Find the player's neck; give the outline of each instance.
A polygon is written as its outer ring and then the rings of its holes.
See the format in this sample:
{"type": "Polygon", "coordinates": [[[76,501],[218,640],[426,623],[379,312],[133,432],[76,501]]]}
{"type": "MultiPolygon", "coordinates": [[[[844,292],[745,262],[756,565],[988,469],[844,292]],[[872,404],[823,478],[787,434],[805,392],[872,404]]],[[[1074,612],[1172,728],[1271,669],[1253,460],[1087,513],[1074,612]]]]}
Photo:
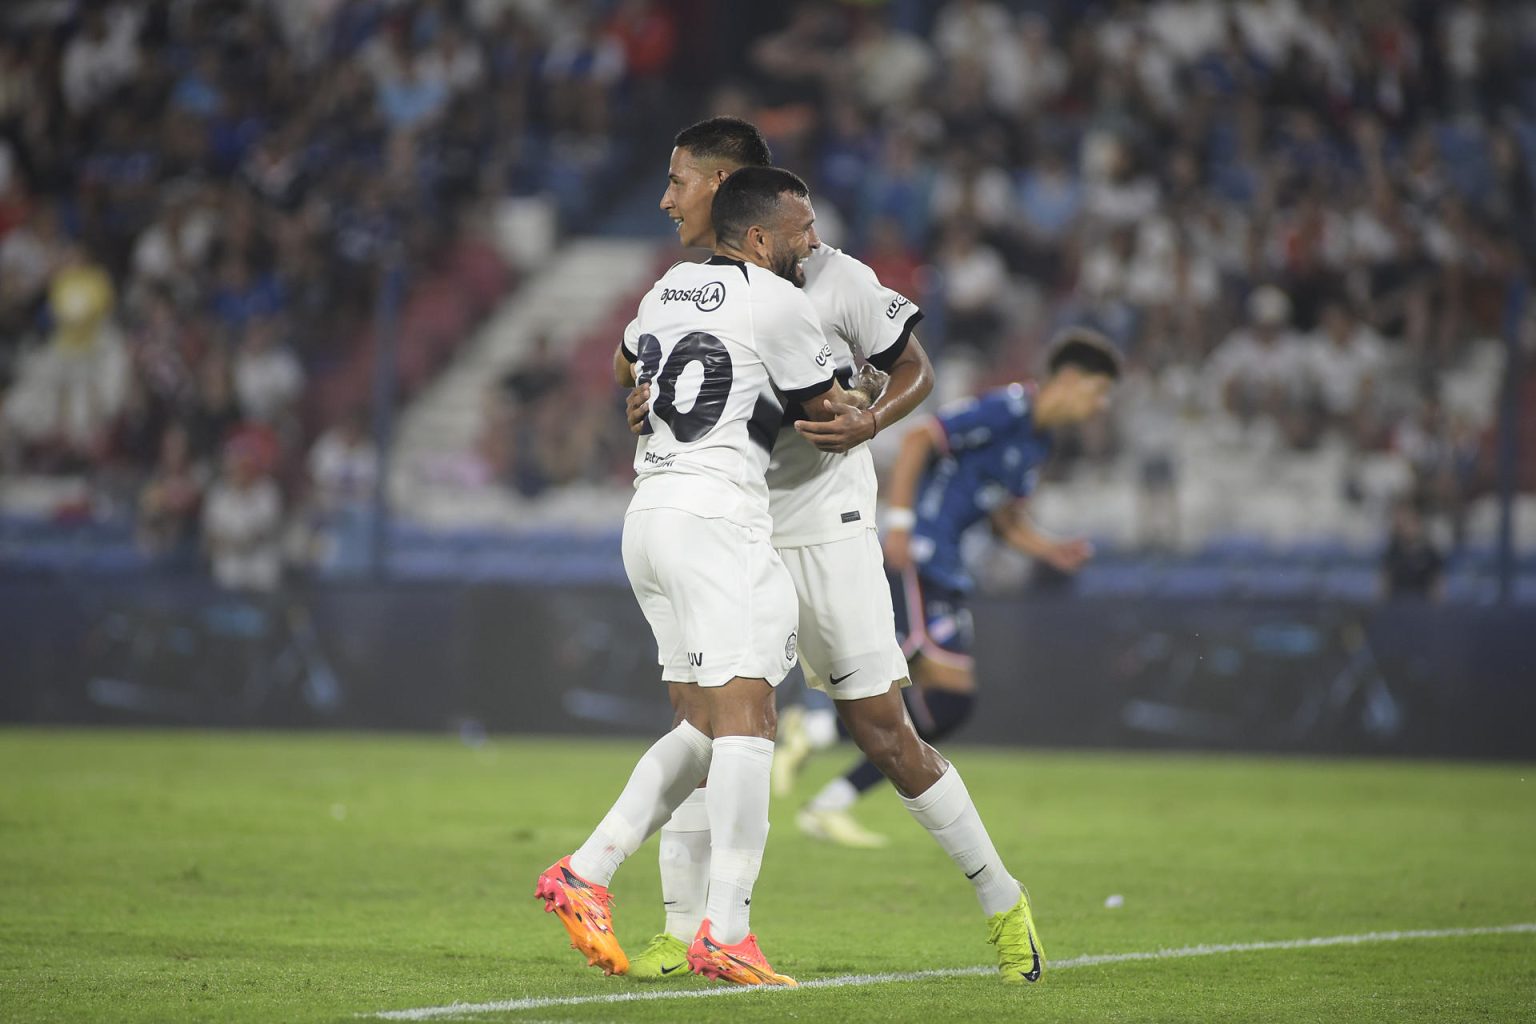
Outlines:
{"type": "Polygon", "coordinates": [[[767,264],[763,262],[753,254],[739,249],[726,243],[717,243],[713,251],[714,255],[741,262],[750,263],[766,269],[770,269],[767,264]]]}

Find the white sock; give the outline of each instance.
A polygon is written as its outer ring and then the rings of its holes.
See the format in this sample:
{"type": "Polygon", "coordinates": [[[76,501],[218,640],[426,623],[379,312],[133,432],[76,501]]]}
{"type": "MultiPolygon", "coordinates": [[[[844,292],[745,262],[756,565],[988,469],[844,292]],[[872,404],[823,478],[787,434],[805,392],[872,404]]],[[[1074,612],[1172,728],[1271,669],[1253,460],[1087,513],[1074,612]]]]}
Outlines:
{"type": "Polygon", "coordinates": [[[593,884],[607,886],[618,866],[661,826],[710,770],[711,740],[685,720],[658,740],[639,760],[620,796],[586,842],[571,857],[571,870],[593,884]]]}
{"type": "Polygon", "coordinates": [[[925,827],[972,883],[984,913],[988,916],[1011,909],[1022,895],[1019,884],[1006,869],[982,822],[957,769],[952,765],[926,792],[914,798],[901,798],[914,818],[925,827]]]}
{"type": "Polygon", "coordinates": [[[840,776],[827,783],[823,788],[809,803],[809,808],[818,811],[845,811],[852,807],[859,797],[859,791],[845,778],[840,776]]]}
{"type": "Polygon", "coordinates": [[[686,943],[691,943],[705,914],[711,857],[711,836],[705,789],[696,788],[674,812],[660,832],[659,862],[662,894],[666,915],[665,931],[686,943]]]}
{"type": "Polygon", "coordinates": [[[759,872],[769,827],[768,814],[770,774],[774,748],[773,741],[757,737],[727,736],[714,739],[709,785],[705,788],[712,841],[706,913],[714,940],[727,945],[742,941],[748,935],[752,890],[759,872]]]}

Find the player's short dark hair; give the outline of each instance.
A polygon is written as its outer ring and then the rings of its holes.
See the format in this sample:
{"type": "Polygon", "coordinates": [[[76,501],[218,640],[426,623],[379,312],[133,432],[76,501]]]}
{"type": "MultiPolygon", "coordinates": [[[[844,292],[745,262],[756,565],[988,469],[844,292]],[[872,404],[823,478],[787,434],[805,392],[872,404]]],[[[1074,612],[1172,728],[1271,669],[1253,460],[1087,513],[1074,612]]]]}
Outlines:
{"type": "Polygon", "coordinates": [[[1059,334],[1053,343],[1048,364],[1052,375],[1067,367],[1074,367],[1088,374],[1102,375],[1117,381],[1120,375],[1120,356],[1109,339],[1100,332],[1086,328],[1077,327],[1068,329],[1059,334]]]}
{"type": "Polygon", "coordinates": [[[766,167],[772,164],[771,151],[759,129],[750,122],[732,116],[717,116],[699,122],[679,132],[674,139],[675,147],[686,149],[696,157],[711,159],[741,167],[766,167]]]}
{"type": "Polygon", "coordinates": [[[717,238],[728,243],[739,242],[747,229],[754,225],[762,225],[771,220],[783,195],[788,194],[804,198],[809,197],[809,189],[805,182],[792,172],[777,167],[744,167],[730,174],[717,190],[712,202],[711,217],[717,238]]]}

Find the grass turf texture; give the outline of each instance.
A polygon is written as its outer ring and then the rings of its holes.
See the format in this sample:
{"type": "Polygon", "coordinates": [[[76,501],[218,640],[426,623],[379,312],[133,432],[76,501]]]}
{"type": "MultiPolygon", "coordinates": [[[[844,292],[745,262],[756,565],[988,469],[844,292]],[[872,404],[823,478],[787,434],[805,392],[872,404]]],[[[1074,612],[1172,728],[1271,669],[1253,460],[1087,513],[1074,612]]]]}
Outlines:
{"type": "MultiPolygon", "coordinates": [[[[536,872],[576,846],[610,803],[644,744],[502,738],[474,750],[443,737],[2,730],[0,743],[0,1021],[354,1021],[377,1010],[669,989],[588,970],[531,894],[536,872]]],[[[1051,958],[1397,930],[1475,927],[1536,921],[1536,766],[1037,753],[958,748],[951,751],[1012,870],[1032,888],[1037,921],[1051,958]]],[[[1049,973],[1041,986],[1004,987],[992,975],[703,999],[551,1006],[473,1016],[480,1021],[993,1021],[1500,1021],[1536,1020],[1536,934],[1511,934],[1089,966],[1049,973]]],[[[862,802],[860,817],[895,838],[891,849],[862,853],[812,843],[793,827],[793,807],[847,762],[845,750],[817,759],[795,800],[778,802],[752,922],[774,966],[801,979],[989,964],[993,957],[971,889],[887,789],[862,802]]],[[[636,952],[662,922],[653,839],[615,878],[619,937],[636,952]]]]}

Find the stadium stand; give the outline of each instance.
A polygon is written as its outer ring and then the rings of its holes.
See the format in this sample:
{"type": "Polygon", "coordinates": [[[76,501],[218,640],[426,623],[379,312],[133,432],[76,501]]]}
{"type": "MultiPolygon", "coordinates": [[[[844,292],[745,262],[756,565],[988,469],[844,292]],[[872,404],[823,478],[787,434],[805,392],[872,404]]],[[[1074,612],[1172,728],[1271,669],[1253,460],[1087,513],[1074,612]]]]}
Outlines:
{"type": "MultiPolygon", "coordinates": [[[[1036,0],[757,5],[730,24],[699,2],[288,2],[187,5],[7,6],[0,70],[0,316],[8,367],[0,506],[49,521],[61,550],[81,543],[62,522],[135,518],[169,419],[184,419],[194,455],[193,487],[208,486],[218,442],[268,395],[263,438],[293,517],[307,506],[306,451],[369,395],[378,262],[397,251],[411,271],[398,326],[404,417],[392,476],[400,502],[391,566],[405,576],[534,578],[531,567],[595,580],[627,486],[626,442],[605,362],[644,276],[678,255],[655,205],[670,135],[696,115],[739,113],[764,126],[779,160],[811,181],[825,235],[909,290],[930,314],[921,331],[947,399],[1033,371],[1057,327],[1088,322],[1117,340],[1129,368],[1113,421],[1067,441],[1039,508],[1043,522],[1095,535],[1102,556],[1077,582],[1086,593],[1373,597],[1393,505],[1406,496],[1421,507],[1446,558],[1447,599],[1487,601],[1496,521],[1497,414],[1509,334],[1530,350],[1536,319],[1524,297],[1536,254],[1536,15],[1522,5],[1405,0],[1349,6],[1299,0],[1171,0],[1087,5],[1036,0]],[[570,239],[650,218],[655,238],[602,250],[618,272],[570,318],[536,305],[590,243],[570,239]],[[545,253],[521,230],[494,230],[512,201],[544,204],[560,225],[545,253]],[[507,533],[577,524],[569,535],[507,533]],[[282,396],[297,371],[303,394],[282,396]]],[[[1517,383],[1521,549],[1536,550],[1536,357],[1517,383]]],[[[1002,558],[991,585],[1019,586],[1025,568],[1002,558]]],[[[23,545],[5,528],[6,565],[23,545]]]]}

